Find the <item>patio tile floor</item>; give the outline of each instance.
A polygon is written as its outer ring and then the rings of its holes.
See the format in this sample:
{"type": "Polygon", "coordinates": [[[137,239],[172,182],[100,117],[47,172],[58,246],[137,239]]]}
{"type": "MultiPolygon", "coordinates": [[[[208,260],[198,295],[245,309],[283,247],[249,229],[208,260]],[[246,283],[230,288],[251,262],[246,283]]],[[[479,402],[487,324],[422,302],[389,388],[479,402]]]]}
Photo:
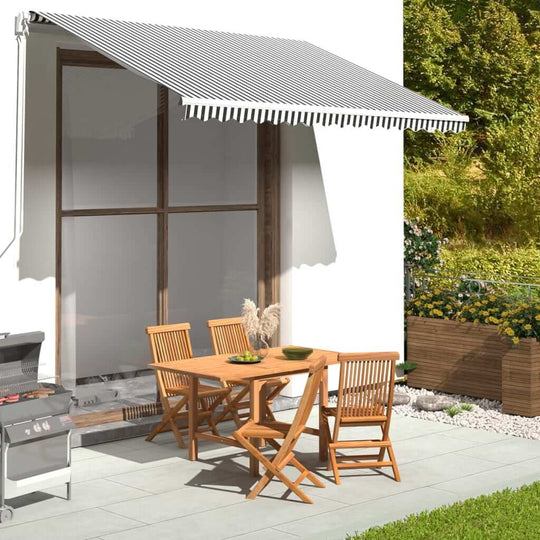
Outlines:
{"type": "MultiPolygon", "coordinates": [[[[245,540],[290,540],[296,538],[344,539],[347,534],[401,518],[406,515],[508,487],[517,487],[540,479],[540,442],[393,415],[392,435],[402,477],[401,484],[386,475],[370,469],[342,471],[342,485],[336,486],[325,466],[317,460],[317,438],[304,435],[297,447],[299,459],[321,477],[326,487],[321,489],[306,485],[306,490],[315,501],[314,505],[304,504],[292,495],[282,500],[285,490],[281,483],[273,481],[256,501],[247,501],[244,496],[253,482],[247,473],[248,458],[241,449],[204,442],[200,443],[200,462],[187,461],[187,451],[178,448],[171,433],[160,434],[151,444],[140,438],[118,441],[73,450],[73,499],[66,502],[64,486],[7,501],[15,508],[14,521],[0,525],[0,539],[16,540],[21,538],[117,540],[157,538],[172,539],[235,538],[245,540]]],[[[290,420],[295,411],[284,411],[276,415],[283,420],[290,420]]],[[[314,409],[309,422],[315,425],[318,413],[314,409]]]]}

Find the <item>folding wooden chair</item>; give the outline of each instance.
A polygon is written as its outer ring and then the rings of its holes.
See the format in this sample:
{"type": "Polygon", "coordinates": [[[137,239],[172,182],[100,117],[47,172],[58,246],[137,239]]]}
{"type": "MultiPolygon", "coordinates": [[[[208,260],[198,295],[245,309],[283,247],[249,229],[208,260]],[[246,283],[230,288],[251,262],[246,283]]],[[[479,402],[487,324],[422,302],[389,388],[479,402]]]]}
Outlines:
{"type": "Polygon", "coordinates": [[[394,391],[395,365],[400,355],[396,352],[376,352],[374,353],[359,353],[341,354],[337,357],[340,364],[340,374],[337,407],[323,407],[323,424],[322,428],[326,429],[329,443],[330,466],[333,470],[336,484],[340,484],[339,468],[369,468],[392,467],[395,480],[400,482],[400,476],[389,436],[389,432],[394,391]],[[338,440],[339,430],[343,427],[358,427],[361,426],[380,426],[382,433],[381,439],[372,440],[338,440]],[[338,449],[363,448],[380,448],[379,454],[355,455],[335,455],[338,449]],[[335,421],[333,435],[330,434],[329,421],[331,415],[335,421]],[[386,450],[390,460],[383,461],[386,450]]]}
{"type": "Polygon", "coordinates": [[[313,406],[318,389],[322,378],[326,360],[324,356],[318,358],[311,364],[307,383],[295,417],[292,424],[271,420],[258,423],[249,419],[243,426],[233,433],[234,438],[254,457],[265,467],[266,472],[246,497],[253,500],[275,476],[279,479],[304,502],[313,503],[309,496],[302,491],[299,486],[302,481],[307,478],[317,487],[325,487],[323,483],[319,480],[295,458],[294,448],[305,428],[308,417],[313,406]],[[262,438],[278,451],[272,459],[267,458],[261,451],[250,442],[249,438],[262,438]],[[295,481],[290,480],[282,470],[289,464],[297,468],[301,474],[295,481]],[[283,439],[282,445],[278,443],[276,439],[283,439]]]}
{"type": "MultiPolygon", "coordinates": [[[[155,370],[158,388],[164,412],[162,421],[157,425],[145,440],[150,441],[160,432],[172,430],[180,448],[186,448],[182,435],[188,429],[187,418],[188,414],[185,408],[188,402],[189,384],[189,377],[182,374],[155,370]],[[178,398],[175,403],[172,398],[178,398]],[[178,423],[183,420],[183,424],[178,423]]],[[[193,357],[192,349],[189,335],[190,323],[176,324],[146,327],[146,331],[148,335],[154,364],[188,359],[193,357]]],[[[220,388],[200,384],[198,398],[199,409],[198,414],[200,423],[204,422],[208,423],[208,428],[198,428],[202,431],[212,431],[214,435],[220,435],[212,416],[216,408],[231,391],[227,388],[220,388]]]]}
{"type": "MultiPolygon", "coordinates": [[[[215,354],[228,354],[232,355],[241,354],[246,350],[250,349],[249,339],[241,317],[209,320],[208,325],[215,354]]],[[[216,419],[216,423],[233,418],[238,428],[243,424],[242,419],[249,417],[250,398],[249,393],[249,381],[239,380],[225,382],[224,387],[229,387],[232,391],[226,398],[226,405],[220,415],[216,419]]],[[[270,379],[264,383],[267,390],[267,396],[265,404],[266,414],[270,419],[275,420],[271,407],[273,401],[290,381],[287,377],[270,379]]]]}

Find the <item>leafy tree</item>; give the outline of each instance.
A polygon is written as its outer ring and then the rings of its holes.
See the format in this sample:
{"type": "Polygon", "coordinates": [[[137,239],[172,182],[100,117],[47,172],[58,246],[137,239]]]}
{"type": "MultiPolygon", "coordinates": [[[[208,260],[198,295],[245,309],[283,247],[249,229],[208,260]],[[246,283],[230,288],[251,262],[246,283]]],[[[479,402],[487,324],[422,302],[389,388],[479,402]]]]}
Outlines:
{"type": "Polygon", "coordinates": [[[481,159],[486,174],[482,181],[481,204],[490,222],[488,226],[500,236],[505,235],[512,237],[521,236],[540,247],[540,102],[514,117],[510,123],[496,123],[490,126],[487,132],[487,147],[481,159]]]}
{"type": "Polygon", "coordinates": [[[440,234],[477,238],[481,235],[491,238],[506,238],[516,242],[540,245],[540,191],[539,182],[540,116],[540,0],[404,0],[404,37],[405,85],[471,117],[468,132],[472,139],[434,134],[407,132],[405,136],[406,176],[406,215],[420,216],[440,234]]]}

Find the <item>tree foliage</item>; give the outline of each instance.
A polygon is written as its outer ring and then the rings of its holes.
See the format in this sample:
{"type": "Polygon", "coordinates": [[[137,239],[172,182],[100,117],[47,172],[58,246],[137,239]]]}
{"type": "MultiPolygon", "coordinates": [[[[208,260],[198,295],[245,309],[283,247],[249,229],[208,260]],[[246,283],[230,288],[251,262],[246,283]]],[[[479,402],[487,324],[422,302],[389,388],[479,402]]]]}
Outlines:
{"type": "Polygon", "coordinates": [[[405,84],[412,89],[468,115],[471,120],[468,130],[472,143],[464,152],[462,139],[447,135],[407,132],[406,137],[406,213],[411,217],[418,215],[441,234],[470,237],[508,238],[519,243],[540,243],[540,189],[539,185],[540,125],[540,0],[404,0],[404,30],[405,84]],[[436,177],[442,178],[448,192],[436,184],[436,177]],[[457,200],[448,201],[452,194],[457,195],[457,200]]]}

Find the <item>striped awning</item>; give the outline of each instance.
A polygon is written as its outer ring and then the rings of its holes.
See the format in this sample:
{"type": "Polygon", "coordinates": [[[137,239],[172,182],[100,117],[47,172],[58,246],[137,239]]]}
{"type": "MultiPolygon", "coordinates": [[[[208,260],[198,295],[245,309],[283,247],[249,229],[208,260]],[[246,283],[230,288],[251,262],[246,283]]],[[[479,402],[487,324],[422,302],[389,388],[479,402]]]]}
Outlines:
{"type": "Polygon", "coordinates": [[[95,49],[124,67],[162,84],[180,95],[184,118],[246,121],[328,126],[376,127],[433,131],[462,131],[468,121],[467,117],[355,64],[305,41],[184,28],[179,27],[41,12],[30,12],[30,22],[47,22],[55,24],[86,42],[95,49]]]}

